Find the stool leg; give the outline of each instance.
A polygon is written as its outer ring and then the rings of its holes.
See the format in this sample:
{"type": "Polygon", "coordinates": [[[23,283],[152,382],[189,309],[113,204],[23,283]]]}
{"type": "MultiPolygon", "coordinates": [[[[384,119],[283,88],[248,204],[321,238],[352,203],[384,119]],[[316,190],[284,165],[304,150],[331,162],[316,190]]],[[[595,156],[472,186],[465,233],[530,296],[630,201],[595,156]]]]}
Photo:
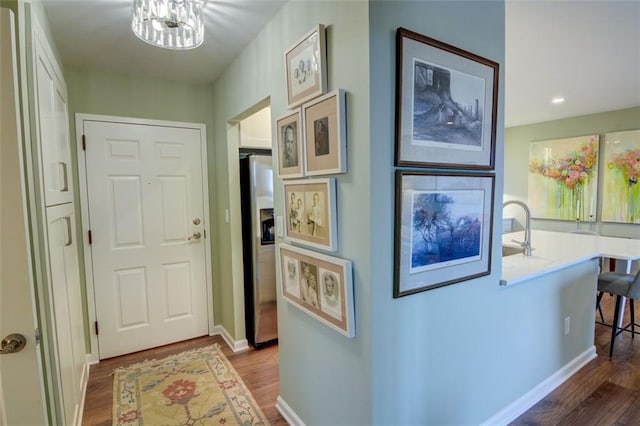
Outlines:
{"type": "Polygon", "coordinates": [[[634,329],[635,325],[634,304],[634,299],[629,298],[628,301],[630,309],[631,328],[632,332],[632,340],[634,337],[635,333],[634,329]]]}
{"type": "Polygon", "coordinates": [[[604,323],[604,319],[603,312],[601,306],[601,301],[604,295],[604,292],[598,292],[597,299],[596,307],[601,317],[601,322],[604,323]]]}
{"type": "Polygon", "coordinates": [[[620,316],[620,311],[621,297],[622,296],[618,295],[616,297],[616,301],[614,313],[614,320],[612,324],[612,333],[610,347],[610,357],[612,357],[614,345],[615,340],[617,332],[619,316],[620,316]]]}

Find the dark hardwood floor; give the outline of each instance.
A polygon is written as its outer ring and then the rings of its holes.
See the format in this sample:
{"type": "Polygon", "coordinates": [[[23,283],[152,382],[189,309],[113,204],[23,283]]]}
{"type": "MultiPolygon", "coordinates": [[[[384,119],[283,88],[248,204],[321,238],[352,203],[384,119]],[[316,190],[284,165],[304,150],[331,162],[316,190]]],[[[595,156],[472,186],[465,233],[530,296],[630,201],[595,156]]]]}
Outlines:
{"type": "MultiPolygon", "coordinates": [[[[512,423],[512,425],[574,425],[579,426],[602,425],[640,425],[640,337],[632,339],[631,333],[625,332],[616,337],[613,357],[609,358],[611,328],[596,323],[595,343],[598,356],[568,380],[536,404],[512,423]]],[[[602,304],[606,323],[612,323],[614,298],[605,294],[602,304]]],[[[629,322],[628,305],[625,309],[624,325],[629,322]]],[[[640,312],[636,303],[635,313],[640,312]]]]}
{"type": "MultiPolygon", "coordinates": [[[[596,325],[595,340],[598,356],[563,384],[514,421],[511,425],[640,425],[640,336],[633,340],[629,332],[617,336],[613,358],[608,357],[611,330],[608,326],[596,325]]],[[[217,342],[242,378],[270,422],[275,425],[286,425],[286,421],[280,415],[274,406],[279,392],[278,355],[277,346],[234,354],[219,336],[204,337],[132,354],[105,360],[91,367],[84,412],[83,425],[112,425],[112,379],[110,375],[114,368],[131,364],[147,359],[157,359],[176,353],[217,342]]],[[[612,320],[613,298],[607,295],[603,299],[605,319],[609,324],[612,320]]],[[[625,324],[629,321],[627,308],[625,312],[625,324]]]]}
{"type": "Polygon", "coordinates": [[[188,350],[213,344],[219,343],[225,356],[229,359],[260,407],[270,423],[275,426],[288,424],[275,408],[276,399],[279,394],[278,345],[271,346],[258,350],[253,350],[237,353],[233,353],[220,336],[210,337],[206,336],[174,344],[104,360],[98,364],[91,366],[83,417],[83,425],[98,425],[103,426],[112,425],[112,412],[113,378],[111,374],[115,368],[125,366],[149,359],[159,359],[188,350]]]}

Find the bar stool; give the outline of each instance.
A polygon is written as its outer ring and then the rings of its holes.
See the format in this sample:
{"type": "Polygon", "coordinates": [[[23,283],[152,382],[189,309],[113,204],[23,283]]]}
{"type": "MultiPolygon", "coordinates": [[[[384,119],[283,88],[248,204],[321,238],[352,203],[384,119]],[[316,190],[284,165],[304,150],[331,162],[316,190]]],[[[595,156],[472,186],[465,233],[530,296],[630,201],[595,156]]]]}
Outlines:
{"type": "MultiPolygon", "coordinates": [[[[631,327],[632,339],[635,334],[634,300],[640,298],[640,270],[636,275],[617,272],[607,272],[598,275],[598,291],[610,293],[616,296],[616,301],[612,326],[612,332],[610,348],[610,358],[613,353],[615,339],[617,335],[631,327]],[[619,328],[617,325],[621,316],[620,308],[622,296],[629,299],[630,323],[619,328]]],[[[598,309],[600,300],[602,296],[598,295],[598,309]]]]}
{"type": "MultiPolygon", "coordinates": [[[[600,302],[604,294],[600,288],[599,284],[597,292],[597,301],[596,306],[601,318],[601,323],[605,324],[604,323],[604,318],[602,309],[600,305],[600,302]]],[[[579,229],[568,231],[573,234],[578,234],[596,236],[600,236],[600,234],[594,231],[579,229]]],[[[600,274],[603,268],[604,258],[600,256],[598,264],[598,273],[600,274]]]]}

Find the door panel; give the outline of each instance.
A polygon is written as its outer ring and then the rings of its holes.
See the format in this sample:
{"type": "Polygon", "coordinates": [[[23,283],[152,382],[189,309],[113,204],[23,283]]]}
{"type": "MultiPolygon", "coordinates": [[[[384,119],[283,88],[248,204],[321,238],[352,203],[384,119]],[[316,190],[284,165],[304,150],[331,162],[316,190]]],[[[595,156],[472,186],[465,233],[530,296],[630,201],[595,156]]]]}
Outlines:
{"type": "Polygon", "coordinates": [[[196,129],[84,120],[84,132],[87,140],[86,167],[90,226],[93,240],[91,250],[97,319],[100,333],[98,337],[100,359],[208,334],[205,250],[203,238],[190,238],[196,231],[202,236],[205,232],[200,130],[196,129]]]}
{"type": "Polygon", "coordinates": [[[41,157],[44,189],[45,205],[50,206],[73,201],[73,195],[71,190],[70,145],[68,130],[68,119],[66,89],[53,64],[55,63],[49,51],[41,41],[39,33],[34,32],[36,115],[38,144],[41,157]]]}
{"type": "Polygon", "coordinates": [[[109,182],[110,219],[114,249],[119,248],[129,248],[133,246],[143,247],[142,204],[142,199],[140,180],[140,176],[111,176],[107,178],[109,182]]]}
{"type": "Polygon", "coordinates": [[[0,8],[0,79],[2,86],[0,93],[0,235],[0,330],[0,339],[12,333],[20,333],[26,337],[27,343],[22,352],[0,355],[0,423],[9,425],[16,424],[47,424],[46,406],[43,396],[42,369],[39,349],[34,337],[36,322],[34,311],[35,303],[32,292],[30,248],[25,217],[25,194],[21,183],[23,176],[23,160],[20,153],[21,139],[17,95],[17,69],[14,18],[13,12],[6,8],[0,8]]]}

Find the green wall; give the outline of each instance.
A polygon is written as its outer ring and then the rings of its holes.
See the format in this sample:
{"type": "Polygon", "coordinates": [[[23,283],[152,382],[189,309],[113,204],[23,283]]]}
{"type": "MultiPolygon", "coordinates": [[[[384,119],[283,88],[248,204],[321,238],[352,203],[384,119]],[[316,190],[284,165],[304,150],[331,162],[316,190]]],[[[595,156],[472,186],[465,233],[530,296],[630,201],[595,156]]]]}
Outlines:
{"type": "MultiPolygon", "coordinates": [[[[224,210],[237,204],[229,190],[229,182],[235,180],[234,159],[236,147],[228,145],[227,132],[229,124],[265,99],[269,99],[273,121],[287,111],[283,53],[318,23],[327,26],[327,53],[329,91],[340,87],[347,91],[348,174],[337,175],[338,247],[336,255],[353,261],[356,302],[356,338],[348,339],[284,301],[279,294],[278,303],[280,379],[280,396],[308,424],[371,424],[370,361],[371,356],[370,271],[370,174],[368,48],[368,3],[360,1],[294,1],[287,4],[214,84],[214,109],[216,190],[219,202],[218,207],[221,266],[223,323],[238,339],[242,338],[238,317],[237,301],[241,299],[237,266],[232,264],[231,257],[235,235],[234,212],[232,208],[230,225],[224,222],[224,210]]],[[[283,215],[282,181],[275,180],[275,201],[276,215],[283,215]]]]}
{"type": "MultiPolygon", "coordinates": [[[[540,123],[509,128],[505,132],[505,175],[509,177],[504,186],[504,199],[519,199],[527,202],[528,188],[528,167],[529,143],[533,141],[555,139],[585,135],[600,134],[600,157],[602,158],[604,146],[604,133],[640,129],[640,107],[631,108],[540,123]]],[[[640,238],[640,224],[622,224],[598,222],[592,225],[588,223],[579,224],[579,229],[591,229],[604,235],[617,237],[640,238]]],[[[564,232],[576,229],[576,222],[537,219],[532,221],[532,228],[539,229],[564,232]]],[[[601,200],[602,188],[602,170],[600,166],[599,172],[598,195],[601,200]]],[[[523,218],[516,212],[516,218],[521,225],[523,218]]],[[[598,205],[596,214],[600,217],[601,209],[598,205]]]]}
{"type": "MultiPolygon", "coordinates": [[[[73,176],[76,200],[80,200],[78,189],[78,167],[75,113],[82,113],[197,123],[202,123],[206,125],[208,151],[207,152],[209,163],[213,163],[214,150],[212,146],[213,136],[211,125],[213,113],[212,108],[211,85],[186,83],[119,74],[91,69],[81,69],[66,67],[64,73],[68,89],[70,130],[72,149],[73,176]]],[[[217,282],[217,252],[215,230],[215,193],[210,193],[209,198],[211,217],[209,221],[210,235],[209,242],[212,247],[212,257],[213,283],[217,282]]],[[[80,247],[80,264],[83,297],[86,301],[84,267],[84,250],[80,247]]],[[[216,171],[209,167],[209,187],[213,188],[213,176],[216,171]]],[[[77,234],[82,236],[81,221],[77,220],[77,234]]],[[[76,216],[80,218],[80,203],[76,202],[76,216]]],[[[87,324],[86,330],[88,343],[89,328],[87,324]]],[[[219,306],[214,306],[214,314],[218,311],[219,306]]]]}

